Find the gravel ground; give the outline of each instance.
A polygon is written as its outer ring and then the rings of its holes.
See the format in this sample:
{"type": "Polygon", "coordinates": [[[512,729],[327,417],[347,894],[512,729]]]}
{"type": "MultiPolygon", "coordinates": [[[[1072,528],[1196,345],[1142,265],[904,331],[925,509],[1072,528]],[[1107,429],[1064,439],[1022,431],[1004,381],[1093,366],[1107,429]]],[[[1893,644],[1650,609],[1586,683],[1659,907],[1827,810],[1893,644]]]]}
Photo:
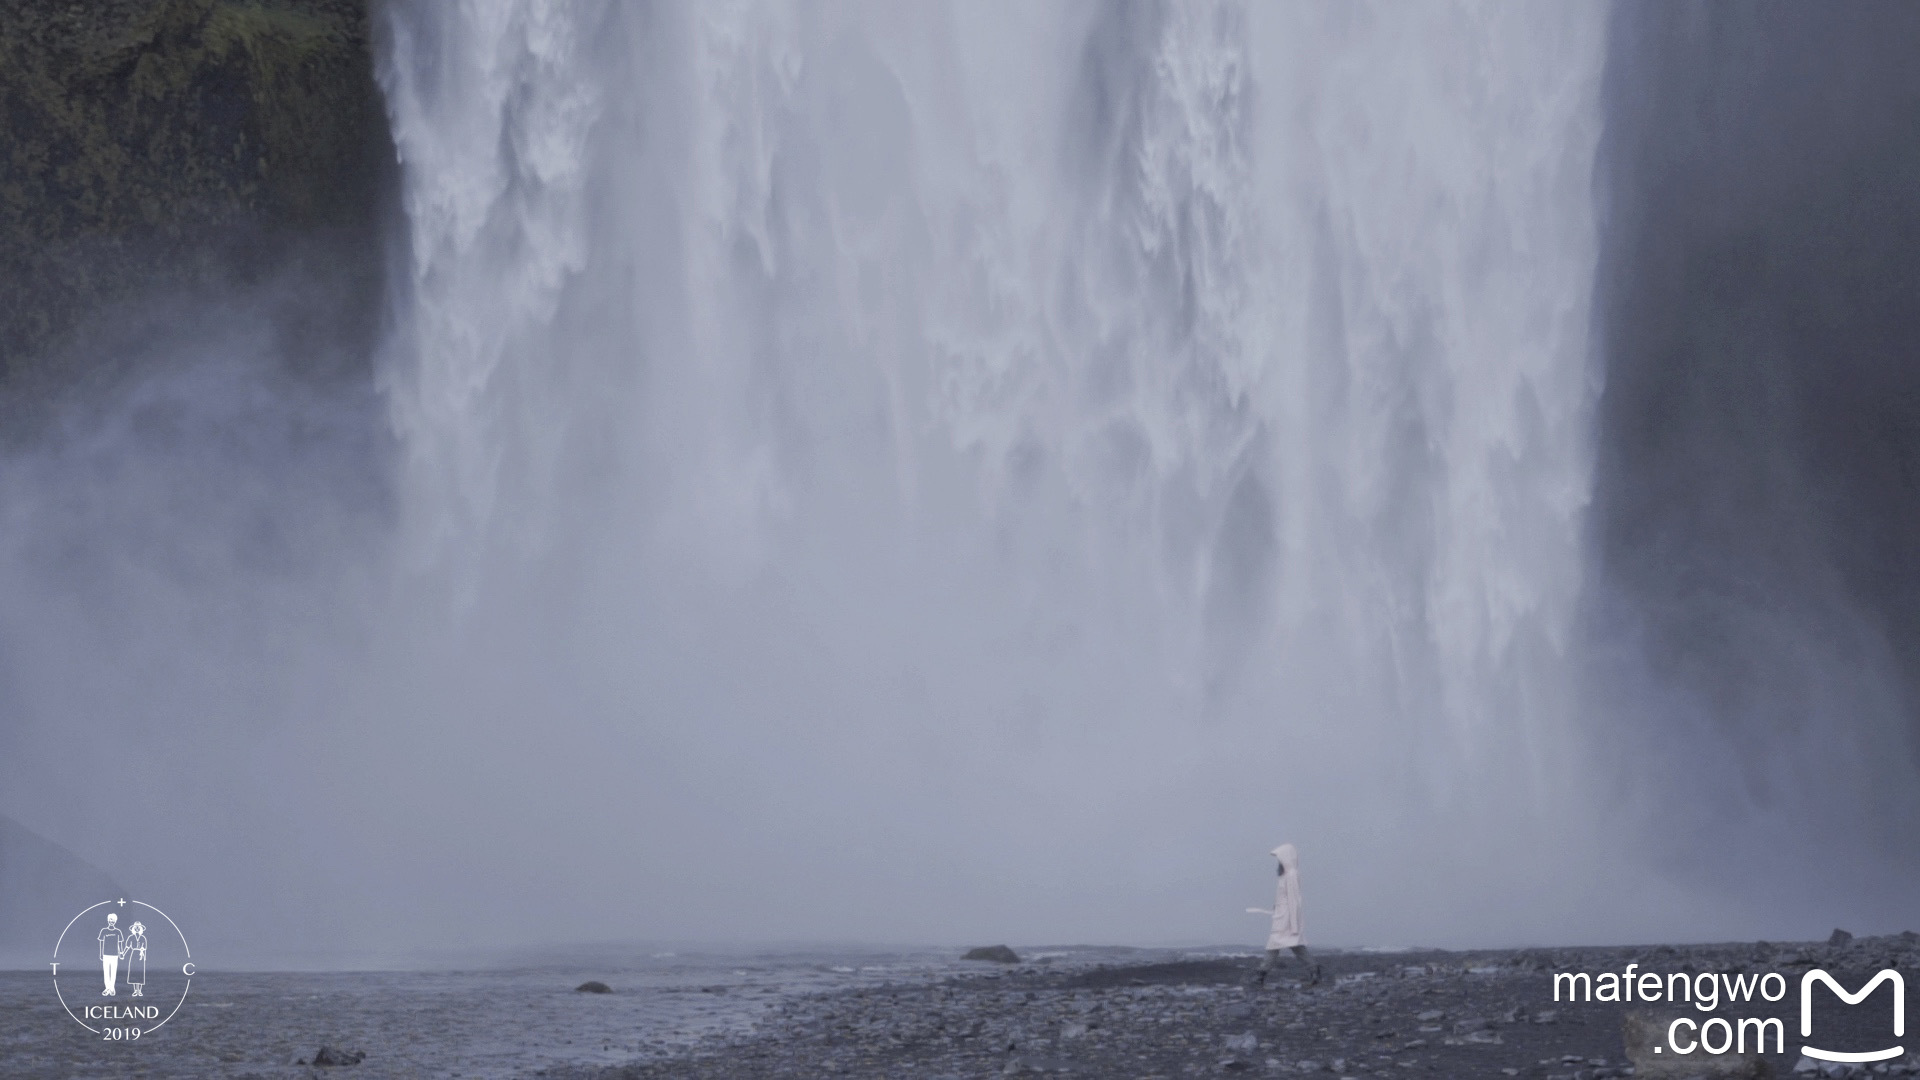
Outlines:
{"type": "MultiPolygon", "coordinates": [[[[1232,1075],[1516,1077],[1592,1080],[1636,1074],[1623,1046],[1621,1021],[1623,1004],[1553,1001],[1553,971],[1619,972],[1637,961],[1642,972],[1781,973],[1790,990],[1777,1005],[1754,1001],[1693,1017],[1778,1015],[1786,1019],[1787,1051],[1747,1061],[1744,1076],[1792,1075],[1814,1064],[1800,1060],[1797,1021],[1799,975],[1818,965],[1854,986],[1882,966],[1912,974],[1920,963],[1920,937],[1905,935],[1837,945],[1746,943],[1725,945],[1464,952],[1334,953],[1319,955],[1325,978],[1309,986],[1294,966],[1263,988],[1250,985],[1254,958],[1220,957],[1062,969],[1038,965],[791,999],[771,1012],[751,1034],[713,1038],[679,1057],[607,1069],[545,1072],[553,1080],[613,1080],[840,1076],[918,1078],[1042,1075],[1139,1078],[1232,1075]]],[[[1886,1045],[1887,1014],[1855,1008],[1844,1021],[1822,1017],[1819,1030],[1833,1038],[1886,1045]]],[[[1895,1075],[1920,1074],[1920,1054],[1879,1067],[1895,1075]]],[[[1642,1062],[1641,1074],[1665,1073],[1672,1053],[1642,1062]]],[[[1698,1054],[1686,1060],[1704,1070],[1711,1063],[1698,1054]]],[[[1867,1075],[1837,1066],[1831,1075],[1867,1075]]]]}

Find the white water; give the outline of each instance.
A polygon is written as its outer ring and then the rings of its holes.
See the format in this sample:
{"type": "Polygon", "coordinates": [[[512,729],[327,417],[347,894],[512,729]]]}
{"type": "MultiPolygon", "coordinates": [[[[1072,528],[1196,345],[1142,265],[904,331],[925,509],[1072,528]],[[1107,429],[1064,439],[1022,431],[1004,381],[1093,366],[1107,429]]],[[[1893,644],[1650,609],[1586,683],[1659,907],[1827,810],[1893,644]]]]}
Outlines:
{"type": "MultiPolygon", "coordinates": [[[[1592,811],[1560,806],[1572,754],[1566,646],[1577,593],[1595,375],[1586,349],[1595,242],[1590,190],[1605,12],[1600,7],[1264,5],[485,5],[400,8],[383,72],[405,175],[414,289],[385,385],[404,448],[408,550],[446,588],[447,618],[467,636],[445,662],[487,687],[457,711],[488,738],[523,725],[541,734],[482,754],[501,782],[556,744],[602,761],[578,764],[623,822],[585,833],[633,868],[615,873],[679,927],[922,937],[1016,925],[1083,938],[1216,931],[1271,842],[1296,836],[1327,892],[1324,934],[1479,935],[1481,886],[1444,874],[1437,910],[1409,910],[1402,881],[1440,866],[1493,872],[1496,892],[1563,870],[1543,849],[1592,811]],[[788,899],[762,913],[769,879],[788,899]]],[[[498,830],[577,826],[536,806],[503,808],[498,830]]]]}
{"type": "MultiPolygon", "coordinates": [[[[1606,9],[1598,5],[505,3],[397,3],[383,15],[381,69],[404,179],[396,328],[378,363],[395,459],[391,512],[270,438],[235,448],[222,417],[162,438],[132,419],[37,463],[9,465],[5,629],[17,648],[6,810],[261,964],[313,953],[558,940],[1257,942],[1275,842],[1301,845],[1309,939],[1326,943],[1574,941],[1674,931],[1648,897],[1585,889],[1611,865],[1575,719],[1568,637],[1581,587],[1595,373],[1587,331],[1596,251],[1591,184],[1606,9]],[[295,538],[289,566],[250,563],[256,517],[295,538]],[[137,800],[111,769],[130,754],[142,762],[137,800]]],[[[271,433],[325,428],[327,405],[256,393],[217,366],[164,417],[232,396],[271,433]]],[[[204,347],[239,364],[264,345],[236,320],[204,347]]]]}

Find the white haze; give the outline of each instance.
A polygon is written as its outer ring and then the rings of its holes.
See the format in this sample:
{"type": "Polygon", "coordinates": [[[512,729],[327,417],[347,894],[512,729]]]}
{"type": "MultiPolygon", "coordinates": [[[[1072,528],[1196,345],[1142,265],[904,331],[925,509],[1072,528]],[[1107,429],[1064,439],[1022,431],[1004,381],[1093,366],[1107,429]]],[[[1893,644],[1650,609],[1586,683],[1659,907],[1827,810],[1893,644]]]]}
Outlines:
{"type": "Polygon", "coordinates": [[[1594,164],[1606,11],[1601,5],[515,4],[398,4],[383,17],[381,70],[404,176],[400,272],[373,408],[265,381],[273,341],[238,309],[184,315],[151,379],[0,472],[0,707],[8,711],[0,809],[89,857],[233,955],[369,954],[563,940],[1257,942],[1275,842],[1300,844],[1310,940],[1351,943],[1576,941],[1818,929],[1696,904],[1637,862],[1576,700],[1573,653],[1598,375],[1590,350],[1594,164]]]}

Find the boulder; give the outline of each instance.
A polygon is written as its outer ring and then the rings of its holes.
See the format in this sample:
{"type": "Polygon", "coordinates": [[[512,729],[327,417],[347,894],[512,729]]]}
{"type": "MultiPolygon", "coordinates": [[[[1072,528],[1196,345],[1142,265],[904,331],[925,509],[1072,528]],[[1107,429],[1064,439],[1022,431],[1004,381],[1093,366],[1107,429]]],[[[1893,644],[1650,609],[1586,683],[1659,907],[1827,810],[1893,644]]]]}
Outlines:
{"type": "Polygon", "coordinates": [[[589,980],[576,987],[576,992],[584,993],[605,994],[612,992],[610,986],[597,980],[589,980]]]}
{"type": "Polygon", "coordinates": [[[984,961],[1007,964],[1017,964],[1022,960],[1012,949],[1004,945],[971,948],[964,954],[963,960],[984,961]]]}
{"type": "Polygon", "coordinates": [[[1698,1047],[1688,1055],[1677,1054],[1665,1046],[1668,1023],[1678,1014],[1649,1011],[1629,1011],[1622,1014],[1622,1037],[1626,1055],[1634,1067],[1635,1080],[1678,1080],[1696,1078],[1703,1080],[1761,1080],[1775,1075],[1766,1055],[1757,1053],[1740,1054],[1731,1052],[1715,1056],[1698,1047]]]}
{"type": "Polygon", "coordinates": [[[326,1067],[356,1065],[364,1061],[367,1055],[364,1051],[348,1051],[322,1046],[314,1056],[311,1065],[326,1067]]]}
{"type": "Polygon", "coordinates": [[[1843,947],[1847,945],[1853,940],[1853,936],[1850,932],[1836,928],[1829,937],[1827,943],[1828,947],[1843,947]]]}

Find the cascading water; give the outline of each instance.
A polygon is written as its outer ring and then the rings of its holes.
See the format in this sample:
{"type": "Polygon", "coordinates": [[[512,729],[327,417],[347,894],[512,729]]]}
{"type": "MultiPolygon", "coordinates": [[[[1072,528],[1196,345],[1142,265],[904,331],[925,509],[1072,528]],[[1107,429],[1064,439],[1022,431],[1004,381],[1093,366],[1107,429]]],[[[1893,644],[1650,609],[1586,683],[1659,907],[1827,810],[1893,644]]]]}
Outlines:
{"type": "Polygon", "coordinates": [[[394,3],[378,15],[379,64],[401,168],[388,328],[305,339],[335,281],[317,257],[211,299],[148,298],[101,340],[126,372],[0,450],[0,814],[133,888],[176,898],[213,952],[388,959],[447,940],[1251,941],[1275,842],[1301,845],[1309,938],[1327,943],[1647,940],[1899,929],[1914,882],[1915,773],[1920,401],[1902,343],[1912,339],[1911,54],[1920,23],[1903,8],[1700,10],[1659,5],[579,3],[394,3]]]}
{"type": "MultiPolygon", "coordinates": [[[[487,837],[446,858],[469,879],[509,863],[551,875],[558,907],[609,894],[631,898],[639,933],[936,937],[1012,926],[1072,938],[1230,935],[1244,873],[1277,838],[1299,839],[1327,904],[1314,912],[1326,936],[1459,936],[1470,904],[1515,914],[1510,930],[1566,933],[1571,912],[1533,909],[1530,888],[1569,867],[1548,855],[1592,815],[1574,783],[1570,635],[1580,590],[1595,378],[1587,350],[1595,239],[1591,189],[1606,11],[1596,6],[1126,5],[510,5],[395,5],[382,69],[404,176],[411,276],[382,381],[401,446],[405,560],[383,675],[354,709],[388,762],[431,756],[435,798],[408,807],[396,851],[446,832],[487,837]],[[1451,899],[1409,911],[1403,882],[1422,874],[1451,899]]],[[[476,925],[509,934],[504,913],[477,913],[476,925]]]]}
{"type": "MultiPolygon", "coordinates": [[[[1309,939],[1325,943],[1649,940],[1901,929],[1915,880],[1920,488],[1920,389],[1903,343],[1915,337],[1913,8],[1301,3],[418,3],[384,6],[375,33],[401,173],[387,332],[365,380],[367,327],[314,332],[348,307],[328,241],[215,297],[146,296],[96,318],[105,378],[0,446],[0,875],[26,850],[90,890],[100,874],[193,915],[196,952],[283,967],[555,940],[1253,942],[1275,842],[1301,846],[1309,939]]],[[[40,943],[6,922],[0,950],[40,943]]],[[[62,906],[7,879],[0,894],[62,906]]]]}

